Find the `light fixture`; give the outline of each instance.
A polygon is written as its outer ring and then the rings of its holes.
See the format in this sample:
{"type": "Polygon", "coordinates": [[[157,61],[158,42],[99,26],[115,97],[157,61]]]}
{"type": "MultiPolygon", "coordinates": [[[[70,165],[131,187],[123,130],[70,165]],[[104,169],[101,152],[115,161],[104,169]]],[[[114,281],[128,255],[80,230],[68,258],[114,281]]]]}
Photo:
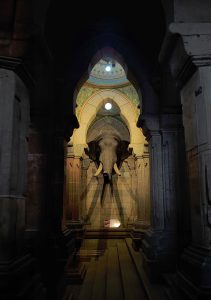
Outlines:
{"type": "Polygon", "coordinates": [[[109,65],[106,65],[105,69],[108,73],[109,72],[111,71],[111,66],[108,64],[109,65]]]}
{"type": "Polygon", "coordinates": [[[107,110],[111,110],[112,106],[112,104],[108,102],[105,104],[105,109],[107,110]]]}
{"type": "Polygon", "coordinates": [[[111,228],[116,228],[120,227],[121,224],[119,220],[117,219],[107,219],[105,220],[104,221],[104,227],[111,228]]]}
{"type": "Polygon", "coordinates": [[[110,219],[110,227],[112,228],[116,228],[120,227],[121,224],[119,220],[117,219],[110,219]]]}

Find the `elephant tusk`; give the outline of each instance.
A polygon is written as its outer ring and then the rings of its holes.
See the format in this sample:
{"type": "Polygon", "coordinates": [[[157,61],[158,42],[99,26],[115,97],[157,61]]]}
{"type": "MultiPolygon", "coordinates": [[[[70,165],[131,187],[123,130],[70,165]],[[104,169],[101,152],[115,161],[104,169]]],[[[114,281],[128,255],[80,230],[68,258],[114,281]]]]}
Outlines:
{"type": "Polygon", "coordinates": [[[94,175],[95,177],[99,175],[103,168],[103,166],[101,162],[95,174],[94,175]]]}
{"type": "Polygon", "coordinates": [[[114,165],[114,170],[118,176],[121,176],[121,174],[118,168],[116,162],[114,165]]]}

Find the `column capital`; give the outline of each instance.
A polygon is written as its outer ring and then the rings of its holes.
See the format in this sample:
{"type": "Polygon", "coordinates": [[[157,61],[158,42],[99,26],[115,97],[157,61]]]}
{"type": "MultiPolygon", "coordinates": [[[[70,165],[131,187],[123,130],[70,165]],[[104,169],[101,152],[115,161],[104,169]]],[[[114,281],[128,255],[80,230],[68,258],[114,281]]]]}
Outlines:
{"type": "Polygon", "coordinates": [[[163,64],[167,63],[169,64],[172,75],[175,79],[178,87],[181,89],[186,82],[199,67],[211,65],[211,23],[171,23],[168,28],[159,56],[159,61],[163,64]]]}
{"type": "Polygon", "coordinates": [[[144,115],[140,115],[138,120],[137,125],[140,128],[142,128],[143,133],[147,140],[149,140],[150,139],[152,135],[157,135],[159,134],[160,126],[159,116],[158,115],[148,114],[142,114],[144,115]]]}
{"type": "Polygon", "coordinates": [[[176,113],[178,114],[170,113],[160,114],[160,126],[162,131],[166,130],[167,131],[177,130],[183,126],[182,123],[182,114],[176,113]]]}
{"type": "Polygon", "coordinates": [[[24,59],[11,57],[0,56],[0,68],[10,70],[15,72],[23,81],[26,84],[28,88],[33,88],[31,87],[35,86],[35,81],[28,69],[23,60],[24,59]]]}

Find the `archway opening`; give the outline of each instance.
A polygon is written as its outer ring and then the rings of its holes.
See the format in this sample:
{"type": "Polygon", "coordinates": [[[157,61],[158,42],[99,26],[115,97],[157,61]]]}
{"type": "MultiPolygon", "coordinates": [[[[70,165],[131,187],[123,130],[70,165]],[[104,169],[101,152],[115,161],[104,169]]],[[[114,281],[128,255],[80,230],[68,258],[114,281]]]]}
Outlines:
{"type": "Polygon", "coordinates": [[[139,220],[144,226],[148,226],[150,222],[149,167],[148,145],[142,132],[136,125],[141,112],[141,92],[135,88],[127,76],[127,67],[120,55],[110,48],[105,48],[98,52],[90,64],[88,72],[90,77],[85,81],[81,80],[75,93],[75,111],[80,127],[74,130],[67,147],[64,210],[65,222],[66,226],[76,220],[84,222],[88,228],[128,228],[132,226],[139,220]]]}

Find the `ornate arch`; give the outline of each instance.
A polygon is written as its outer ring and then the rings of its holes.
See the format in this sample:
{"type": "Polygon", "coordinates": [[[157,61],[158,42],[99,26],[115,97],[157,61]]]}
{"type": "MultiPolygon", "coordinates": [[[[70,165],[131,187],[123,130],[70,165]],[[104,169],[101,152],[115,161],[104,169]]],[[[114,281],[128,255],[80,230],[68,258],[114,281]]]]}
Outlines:
{"type": "Polygon", "coordinates": [[[75,154],[81,156],[85,147],[87,147],[86,140],[87,131],[91,123],[94,119],[98,110],[105,100],[109,98],[117,104],[120,110],[121,115],[127,125],[130,132],[131,140],[130,147],[132,147],[135,154],[142,154],[145,141],[145,138],[136,124],[139,116],[139,110],[131,101],[126,95],[120,92],[113,89],[104,89],[96,92],[86,100],[78,114],[78,118],[80,126],[79,128],[74,130],[73,135],[71,141],[73,142],[75,154]]]}

